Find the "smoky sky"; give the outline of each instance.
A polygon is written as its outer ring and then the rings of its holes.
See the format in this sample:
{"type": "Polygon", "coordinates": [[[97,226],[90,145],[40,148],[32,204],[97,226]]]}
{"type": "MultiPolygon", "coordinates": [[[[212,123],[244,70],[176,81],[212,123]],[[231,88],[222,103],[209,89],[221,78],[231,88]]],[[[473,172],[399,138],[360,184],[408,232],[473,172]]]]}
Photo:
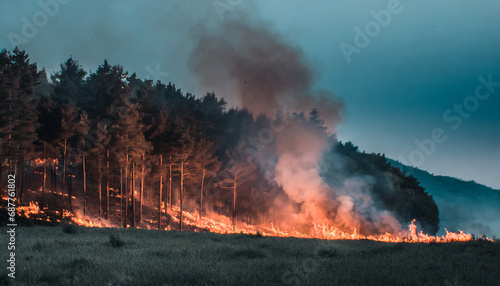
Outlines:
{"type": "Polygon", "coordinates": [[[332,93],[325,90],[319,91],[313,91],[313,73],[299,48],[286,43],[280,36],[261,23],[254,23],[247,19],[227,20],[213,31],[206,31],[201,34],[189,60],[189,65],[194,74],[198,77],[203,89],[211,90],[223,95],[237,106],[246,108],[255,115],[264,114],[271,117],[278,111],[285,112],[307,113],[313,108],[317,108],[332,133],[340,120],[343,105],[332,93]]]}
{"type": "MultiPolygon", "coordinates": [[[[342,121],[337,130],[339,138],[344,141],[350,140],[368,152],[385,153],[388,157],[408,159],[411,153],[419,148],[415,142],[431,138],[434,129],[441,128],[448,139],[435,147],[417,166],[430,172],[476,181],[500,189],[500,91],[496,90],[488,100],[481,101],[456,130],[443,119],[443,114],[456,104],[463,105],[465,100],[475,92],[479,76],[492,75],[494,80],[500,81],[500,1],[447,1],[398,1],[402,11],[392,15],[390,20],[360,53],[353,54],[349,64],[338,45],[344,42],[354,46],[355,28],[365,29],[366,25],[375,19],[372,14],[387,9],[392,0],[364,1],[248,1],[220,1],[228,5],[221,15],[214,7],[214,1],[83,1],[71,0],[64,4],[60,4],[57,11],[19,46],[30,54],[32,60],[52,74],[69,55],[80,61],[86,71],[95,70],[105,59],[143,77],[174,83],[184,91],[199,95],[216,90],[208,87],[196,73],[190,59],[201,38],[211,36],[214,30],[230,39],[232,33],[226,24],[245,17],[268,28],[274,40],[290,47],[301,65],[306,66],[309,74],[304,82],[293,82],[294,91],[285,90],[279,94],[308,90],[310,95],[328,101],[326,97],[342,98],[345,104],[342,121]]],[[[13,50],[8,34],[14,33],[21,36],[27,20],[33,24],[33,17],[45,9],[38,3],[48,3],[56,1],[0,1],[0,47],[13,50]]],[[[227,83],[228,91],[245,83],[242,76],[240,81],[227,83]]],[[[246,79],[247,84],[257,85],[258,76],[246,79]]],[[[231,99],[234,95],[220,89],[220,96],[231,99]]],[[[239,47],[252,48],[240,40],[239,47]]],[[[287,100],[284,95],[275,99],[279,101],[287,100]]],[[[213,42],[214,47],[225,42],[213,42]]],[[[305,72],[302,68],[294,72],[305,72]]],[[[236,101],[231,104],[244,104],[236,101]]]]}

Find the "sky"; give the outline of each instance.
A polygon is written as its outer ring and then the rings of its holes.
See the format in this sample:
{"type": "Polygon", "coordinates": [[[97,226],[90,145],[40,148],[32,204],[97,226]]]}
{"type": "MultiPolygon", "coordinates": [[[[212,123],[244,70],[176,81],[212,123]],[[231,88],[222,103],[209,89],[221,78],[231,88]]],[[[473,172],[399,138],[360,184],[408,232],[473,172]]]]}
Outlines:
{"type": "MultiPolygon", "coordinates": [[[[107,1],[49,0],[34,1],[0,0],[0,49],[12,50],[16,44],[29,53],[32,60],[52,74],[70,56],[80,61],[86,71],[95,71],[105,58],[112,64],[119,64],[140,77],[174,83],[184,91],[199,95],[212,91],[200,85],[197,78],[189,69],[188,60],[200,34],[206,29],[214,29],[232,19],[248,18],[260,22],[302,52],[314,74],[315,88],[328,90],[344,101],[343,119],[336,132],[341,141],[351,141],[367,152],[382,153],[389,157],[434,173],[470,180],[500,189],[500,19],[500,0],[470,1],[466,0],[418,1],[405,0],[345,1],[268,0],[264,1],[236,0],[107,1]]],[[[227,98],[231,104],[231,95],[218,94],[227,98]]]]}

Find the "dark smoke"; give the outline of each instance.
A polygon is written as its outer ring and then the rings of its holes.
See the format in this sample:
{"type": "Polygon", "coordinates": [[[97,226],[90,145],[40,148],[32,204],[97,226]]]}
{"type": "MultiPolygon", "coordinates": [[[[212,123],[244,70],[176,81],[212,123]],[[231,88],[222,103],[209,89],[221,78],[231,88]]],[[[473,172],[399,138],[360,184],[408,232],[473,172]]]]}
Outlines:
{"type": "MultiPolygon", "coordinates": [[[[284,110],[287,114],[307,112],[316,107],[329,132],[334,133],[336,125],[340,122],[343,105],[330,91],[314,91],[314,75],[300,49],[290,45],[281,37],[262,24],[250,23],[246,21],[227,21],[216,30],[205,31],[201,34],[190,58],[189,65],[193,73],[198,76],[202,90],[214,91],[218,95],[224,97],[231,103],[249,110],[255,116],[262,114],[272,118],[278,110],[284,110]]],[[[278,159],[270,167],[269,162],[259,162],[260,166],[266,166],[268,174],[273,174],[271,180],[284,190],[290,199],[301,207],[294,211],[279,199],[274,202],[278,208],[291,210],[286,221],[290,227],[306,229],[314,224],[325,224],[335,226],[345,231],[365,230],[368,234],[377,231],[397,233],[401,230],[399,223],[389,213],[382,210],[371,211],[375,205],[366,202],[364,206],[357,206],[355,202],[359,196],[367,196],[371,185],[361,178],[355,186],[347,181],[344,187],[349,190],[342,190],[338,193],[327,184],[320,175],[320,168],[318,164],[329,145],[327,134],[310,125],[292,121],[284,130],[276,133],[274,138],[275,152],[272,156],[256,156],[256,160],[261,161],[274,156],[278,159]],[[371,213],[369,220],[360,213],[371,213]]]]}
{"type": "Polygon", "coordinates": [[[269,116],[273,116],[278,108],[296,112],[309,112],[313,107],[317,108],[332,132],[336,124],[340,121],[343,105],[328,91],[313,91],[314,77],[301,50],[288,44],[276,33],[272,32],[261,24],[253,24],[234,21],[226,21],[216,30],[211,32],[207,31],[201,34],[190,58],[189,65],[193,73],[198,76],[202,90],[213,90],[217,94],[226,98],[231,103],[246,108],[255,115],[263,113],[269,116]]]}

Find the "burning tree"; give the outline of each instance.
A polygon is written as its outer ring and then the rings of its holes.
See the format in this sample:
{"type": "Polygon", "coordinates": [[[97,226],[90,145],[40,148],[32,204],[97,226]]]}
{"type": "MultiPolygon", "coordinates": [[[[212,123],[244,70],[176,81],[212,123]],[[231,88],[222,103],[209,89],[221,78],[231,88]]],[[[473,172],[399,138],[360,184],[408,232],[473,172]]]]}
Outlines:
{"type": "MultiPolygon", "coordinates": [[[[62,119],[61,120],[61,137],[64,139],[60,142],[62,149],[62,160],[59,162],[62,162],[62,175],[61,194],[62,198],[61,205],[61,213],[63,212],[64,204],[64,188],[66,184],[67,176],[67,171],[68,151],[68,141],[74,133],[76,128],[75,119],[77,117],[77,113],[74,107],[68,104],[62,107],[61,110],[62,119]]],[[[68,183],[68,191],[67,189],[69,208],[70,212],[72,212],[72,201],[71,197],[72,195],[72,191],[68,183]]]]}
{"type": "MultiPolygon", "coordinates": [[[[317,211],[317,218],[333,223],[339,210],[356,212],[360,221],[371,222],[379,212],[373,216],[363,208],[366,202],[376,202],[382,212],[391,211],[402,225],[416,218],[424,230],[432,232],[439,215],[432,200],[413,179],[386,166],[386,159],[381,155],[361,153],[351,145],[338,142],[325,129],[330,121],[339,119],[333,114],[326,123],[320,116],[331,106],[337,113],[338,108],[320,93],[318,101],[308,95],[295,102],[293,97],[287,98],[294,109],[289,113],[277,112],[279,118],[270,117],[268,105],[265,114],[257,115],[260,104],[253,104],[251,112],[246,109],[225,109],[226,102],[209,93],[200,98],[177,89],[175,85],[138,79],[135,74],[129,77],[122,67],[110,65],[107,61],[87,77],[77,62],[70,58],[61,67],[61,71],[52,77],[53,83],[48,85],[49,92],[43,92],[34,112],[41,127],[35,131],[39,139],[34,145],[32,139],[10,135],[13,124],[4,113],[13,111],[18,119],[23,111],[13,108],[14,101],[29,93],[21,85],[12,63],[10,54],[3,52],[0,58],[0,95],[7,100],[0,102],[0,131],[3,156],[26,153],[25,158],[29,158],[29,148],[37,147],[38,155],[37,164],[44,163],[44,169],[52,169],[52,183],[57,176],[62,176],[62,189],[68,180],[68,194],[71,208],[71,180],[82,184],[83,191],[76,194],[78,199],[82,198],[84,215],[93,214],[103,215],[103,184],[106,179],[107,218],[113,219],[113,207],[110,189],[120,190],[120,224],[136,226],[137,218],[145,223],[151,222],[149,207],[154,207],[154,218],[159,217],[158,228],[162,226],[162,211],[179,205],[179,217],[174,219],[182,230],[188,224],[203,224],[229,210],[232,222],[228,223],[229,228],[235,229],[237,218],[242,220],[241,229],[246,227],[243,222],[263,222],[285,227],[308,226],[308,230],[316,228],[334,238],[329,226],[322,227],[316,221],[303,217],[296,219],[306,207],[304,200],[313,198],[309,214],[317,211]],[[346,187],[346,182],[353,182],[362,177],[373,178],[361,187],[367,193],[358,194],[355,189],[346,187]],[[278,162],[282,172],[297,168],[289,177],[278,182],[276,168],[278,162]],[[312,173],[323,189],[315,196],[314,185],[302,171],[312,173]],[[226,174],[220,182],[210,179],[224,165],[219,175],[226,174]],[[58,160],[61,165],[57,173],[47,164],[58,160]],[[302,103],[311,111],[308,115],[297,109],[302,103]],[[194,216],[186,206],[186,201],[195,207],[194,216]],[[244,183],[257,180],[250,191],[244,183]],[[352,199],[341,202],[337,199],[343,195],[352,199]],[[379,179],[380,175],[386,173],[388,182],[379,179]],[[289,155],[289,160],[280,160],[283,154],[289,155]],[[208,191],[214,191],[219,196],[210,196],[208,191]],[[292,159],[302,158],[307,164],[292,159]],[[289,188],[296,189],[297,193],[291,193],[289,188]],[[218,192],[222,188],[232,192],[218,192]],[[313,109],[313,104],[319,104],[318,109],[313,109]],[[207,209],[215,210],[209,216],[207,209]],[[147,198],[154,198],[154,202],[148,202],[147,198]],[[120,180],[112,180],[119,175],[120,180]]],[[[308,84],[297,86],[281,73],[287,71],[270,67],[272,71],[270,75],[279,77],[280,93],[275,90],[275,81],[262,78],[257,74],[250,75],[252,82],[265,84],[245,85],[242,94],[255,94],[262,103],[280,103],[282,98],[276,94],[292,94],[308,84]]],[[[365,234],[384,232],[376,224],[373,228],[364,228],[365,234]]],[[[23,124],[29,135],[28,124],[33,118],[27,117],[23,124]]],[[[305,74],[302,66],[298,65],[297,75],[305,74]]],[[[59,208],[51,194],[51,207],[59,208]]],[[[341,225],[331,225],[336,234],[341,225]]],[[[352,237],[353,233],[342,233],[341,237],[352,237]]],[[[357,228],[356,222],[343,230],[357,228]]],[[[59,200],[63,211],[63,191],[59,200]]]]}
{"type": "Polygon", "coordinates": [[[77,136],[80,142],[79,149],[79,153],[81,157],[82,162],[83,184],[84,208],[83,212],[85,216],[86,213],[87,205],[87,177],[86,158],[89,154],[86,148],[92,148],[86,142],[86,136],[90,130],[91,122],[88,117],[87,113],[84,110],[80,115],[80,119],[77,124],[77,136]]]}
{"type": "MultiPolygon", "coordinates": [[[[77,126],[75,122],[80,111],[80,102],[84,97],[82,95],[84,88],[86,72],[82,68],[79,63],[70,57],[64,64],[61,64],[61,70],[50,77],[54,85],[53,91],[51,96],[57,103],[61,114],[60,123],[60,128],[58,136],[58,140],[62,153],[62,159],[58,162],[62,162],[62,175],[61,192],[63,200],[64,198],[64,188],[67,183],[68,202],[70,211],[72,212],[72,189],[66,179],[69,179],[70,171],[67,167],[69,150],[71,146],[71,137],[74,136],[77,126]]],[[[63,207],[64,203],[62,201],[61,212],[63,212],[63,207]]]]}
{"type": "Polygon", "coordinates": [[[116,120],[113,126],[114,131],[113,146],[113,152],[118,159],[124,171],[125,176],[124,180],[125,198],[125,217],[124,226],[127,226],[126,222],[128,214],[129,202],[131,199],[132,209],[131,227],[135,227],[135,197],[134,193],[135,189],[135,166],[144,164],[144,154],[149,152],[151,148],[151,144],[145,139],[144,134],[146,128],[142,122],[142,117],[137,108],[137,104],[132,103],[129,98],[129,93],[125,93],[119,100],[113,110],[116,120]]]}
{"type": "Polygon", "coordinates": [[[237,162],[232,160],[226,170],[229,175],[224,179],[220,183],[220,187],[232,190],[233,197],[232,202],[232,219],[233,231],[235,230],[236,222],[236,205],[237,193],[240,187],[241,187],[246,183],[252,181],[256,179],[256,173],[257,167],[251,161],[245,162],[237,162]]]}
{"type": "MultiPolygon", "coordinates": [[[[96,165],[94,162],[94,170],[97,170],[97,176],[98,186],[97,186],[99,201],[99,213],[98,217],[101,218],[102,214],[102,178],[103,172],[106,177],[109,171],[109,152],[111,136],[109,130],[112,126],[108,126],[103,122],[98,122],[96,131],[94,138],[93,136],[94,145],[91,153],[97,163],[96,165]]],[[[107,196],[107,202],[109,202],[109,188],[106,192],[107,196]]],[[[109,217],[109,203],[108,205],[107,211],[108,213],[108,219],[109,217]]]]}
{"type": "Polygon", "coordinates": [[[196,172],[200,181],[200,190],[199,213],[199,219],[201,219],[203,212],[203,203],[205,180],[207,177],[211,177],[215,176],[220,167],[220,163],[217,157],[213,155],[213,143],[205,139],[202,139],[196,143],[193,149],[193,172],[196,172]]]}

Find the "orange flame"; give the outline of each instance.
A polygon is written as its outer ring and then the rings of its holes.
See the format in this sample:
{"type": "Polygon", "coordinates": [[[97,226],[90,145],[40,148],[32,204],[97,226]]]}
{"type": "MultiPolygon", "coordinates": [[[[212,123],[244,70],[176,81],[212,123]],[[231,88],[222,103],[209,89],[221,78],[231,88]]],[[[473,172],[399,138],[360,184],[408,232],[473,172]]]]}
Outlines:
{"type": "MultiPolygon", "coordinates": [[[[224,234],[238,233],[249,234],[260,234],[264,236],[285,237],[310,238],[330,240],[370,240],[386,242],[429,243],[442,243],[458,241],[470,241],[474,239],[473,235],[460,231],[457,233],[446,230],[446,235],[440,236],[431,236],[417,231],[416,220],[413,220],[409,225],[407,231],[403,231],[396,235],[388,233],[380,235],[370,235],[366,236],[357,233],[356,229],[351,233],[343,231],[336,227],[325,224],[314,224],[309,234],[302,233],[295,230],[288,231],[282,230],[271,224],[252,225],[240,221],[233,227],[231,218],[215,213],[210,213],[200,219],[196,212],[183,211],[183,222],[184,226],[189,227],[195,231],[200,231],[205,230],[209,232],[224,234]]],[[[103,219],[98,220],[94,220],[87,216],[83,217],[79,213],[73,214],[66,210],[62,214],[63,218],[70,218],[73,223],[87,227],[118,227],[110,222],[103,219]]],[[[32,217],[36,215],[44,214],[37,202],[30,202],[28,206],[21,206],[17,208],[18,215],[28,218],[32,217]]],[[[173,222],[177,224],[180,222],[178,206],[171,210],[167,208],[167,212],[171,217],[173,222]]],[[[157,224],[154,219],[149,218],[145,218],[143,226],[147,229],[156,229],[155,224],[157,224]]],[[[167,225],[162,229],[167,230],[172,229],[171,225],[167,225]]],[[[494,241],[488,238],[484,240],[494,241]]],[[[35,218],[41,220],[39,216],[35,218]]]]}
{"type": "Polygon", "coordinates": [[[40,210],[40,208],[37,202],[30,202],[28,206],[21,206],[17,207],[17,214],[20,216],[25,216],[26,218],[30,218],[30,215],[38,215],[44,212],[40,210]]]}

